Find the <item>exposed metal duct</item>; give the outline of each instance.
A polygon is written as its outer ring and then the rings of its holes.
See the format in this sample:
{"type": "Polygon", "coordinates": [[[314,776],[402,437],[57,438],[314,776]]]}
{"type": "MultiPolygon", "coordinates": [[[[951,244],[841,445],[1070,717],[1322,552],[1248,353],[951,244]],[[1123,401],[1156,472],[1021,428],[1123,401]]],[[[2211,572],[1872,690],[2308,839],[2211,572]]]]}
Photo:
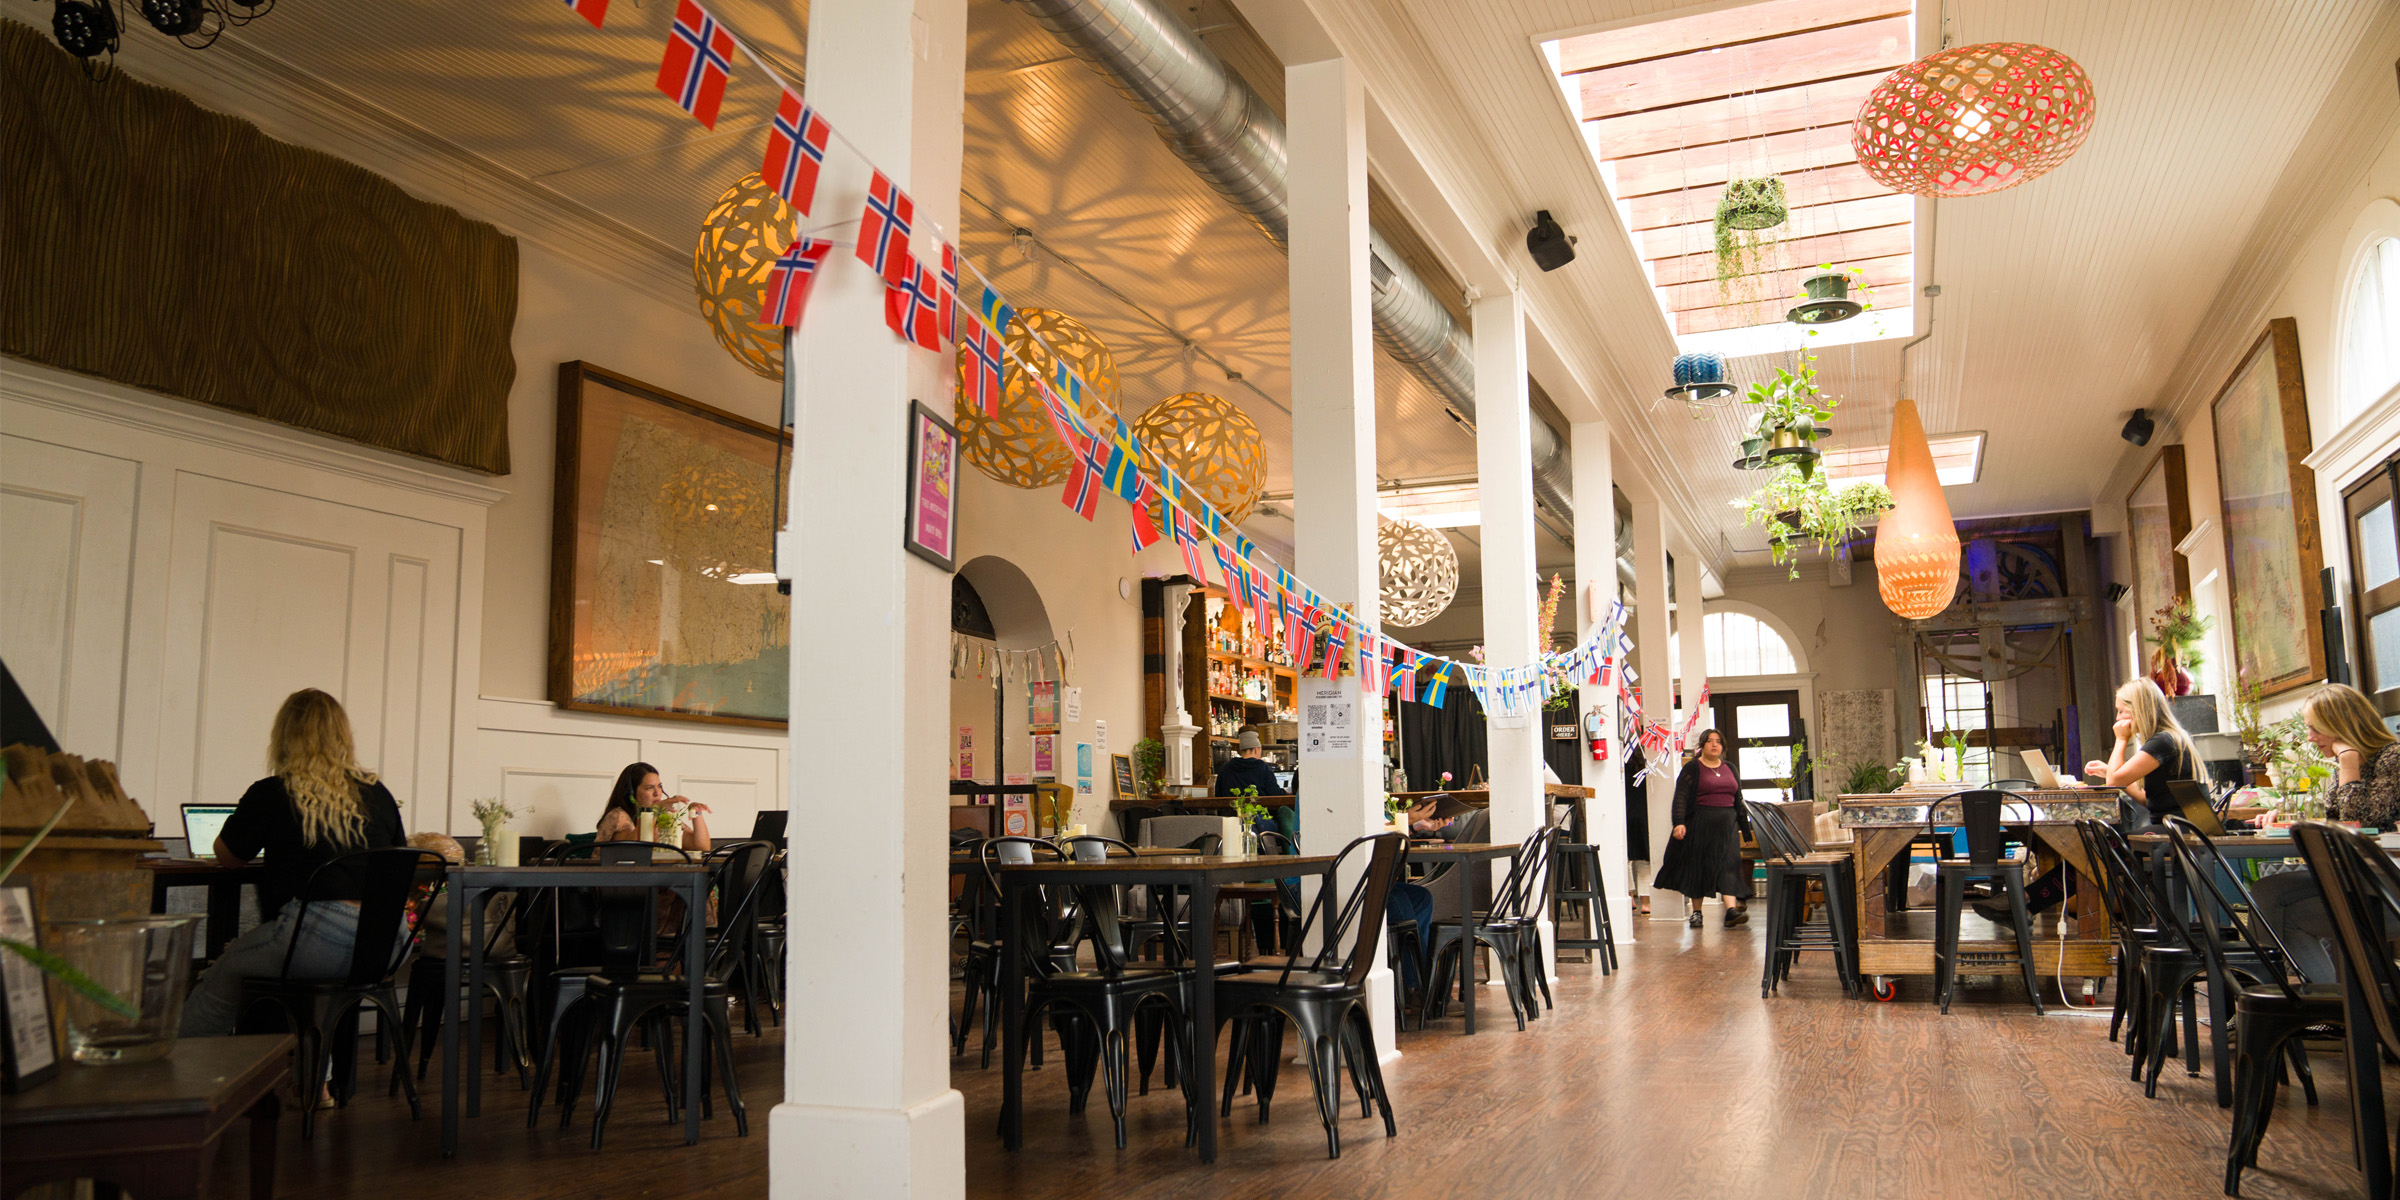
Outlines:
{"type": "MultiPolygon", "coordinates": [[[[1016,0],[1024,10],[1106,78],[1152,120],[1161,139],[1275,243],[1288,248],[1288,153],[1281,118],[1178,17],[1155,0],[1016,0]]],[[[1381,236],[1370,231],[1371,315],[1377,342],[1443,397],[1462,424],[1473,430],[1476,416],[1471,339],[1418,276],[1381,236]]],[[[1569,463],[1557,432],[1538,418],[1531,422],[1531,451],[1535,498],[1564,521],[1573,521],[1569,463]]]]}

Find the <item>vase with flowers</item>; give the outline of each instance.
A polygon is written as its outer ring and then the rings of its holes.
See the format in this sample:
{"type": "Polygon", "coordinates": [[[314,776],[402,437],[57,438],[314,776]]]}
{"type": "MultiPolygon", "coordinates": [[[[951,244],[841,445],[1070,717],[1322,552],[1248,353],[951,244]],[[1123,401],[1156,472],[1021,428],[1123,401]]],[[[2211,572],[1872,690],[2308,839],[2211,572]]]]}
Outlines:
{"type": "Polygon", "coordinates": [[[503,798],[483,798],[472,801],[471,810],[482,829],[475,857],[476,865],[516,866],[513,844],[509,844],[507,823],[516,813],[503,798]]]}
{"type": "Polygon", "coordinates": [[[684,832],[696,816],[711,811],[706,805],[680,796],[674,796],[653,807],[650,811],[653,818],[653,841],[670,846],[681,846],[684,832]]]}

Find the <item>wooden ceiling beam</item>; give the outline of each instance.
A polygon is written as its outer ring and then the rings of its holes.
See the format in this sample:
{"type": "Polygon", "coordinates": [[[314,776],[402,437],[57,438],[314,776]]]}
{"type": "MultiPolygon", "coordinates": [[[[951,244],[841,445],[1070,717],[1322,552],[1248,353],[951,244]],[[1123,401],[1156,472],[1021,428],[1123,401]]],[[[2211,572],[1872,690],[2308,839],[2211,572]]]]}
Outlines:
{"type": "MultiPolygon", "coordinates": [[[[1787,207],[1798,208],[1894,194],[1890,187],[1871,178],[1855,161],[1821,170],[1784,175],[1787,207]]],[[[1630,228],[1637,231],[1703,221],[1712,222],[1725,185],[1717,184],[1633,198],[1626,202],[1630,228]]]]}
{"type": "MultiPolygon", "coordinates": [[[[1897,307],[1890,299],[1895,294],[1906,297],[1912,269],[1913,256],[1904,254],[1860,260],[1834,260],[1835,268],[1858,267],[1864,269],[1863,286],[1876,289],[1877,295],[1870,297],[1857,294],[1862,282],[1854,278],[1852,299],[1897,307]]],[[[1727,306],[1727,292],[1721,290],[1712,275],[1708,280],[1658,288],[1663,302],[1671,313],[1699,312],[1727,306]]],[[[1761,295],[1771,302],[1777,317],[1796,303],[1805,279],[1819,273],[1821,260],[1812,261],[1770,274],[1761,284],[1761,295]]]]}
{"type": "Polygon", "coordinates": [[[1559,40],[1557,54],[1561,74],[1572,74],[1715,46],[1787,35],[1797,31],[1910,13],[1910,5],[1899,0],[1771,0],[1672,20],[1656,21],[1559,40]]]}
{"type": "MultiPolygon", "coordinates": [[[[1902,223],[1817,237],[1796,239],[1781,244],[1784,261],[1797,263],[1852,262],[1913,252],[1913,233],[1911,225],[1902,223]]],[[[1714,252],[1657,259],[1649,263],[1654,284],[1661,289],[1704,281],[1713,286],[1715,275],[1714,252]]]]}
{"type": "MultiPolygon", "coordinates": [[[[1914,197],[1902,193],[1795,209],[1785,224],[1772,231],[1779,240],[1798,239],[1909,222],[1914,215],[1914,197]]],[[[1645,260],[1715,252],[1713,220],[1641,231],[1634,235],[1645,260]]]]}
{"type": "Polygon", "coordinates": [[[1723,146],[1695,147],[1609,160],[1607,166],[1617,198],[1631,198],[1694,187],[1719,188],[1738,174],[1774,174],[1790,176],[1798,172],[1855,161],[1847,122],[1837,126],[1792,132],[1752,139],[1734,150],[1723,146]]]}
{"type": "Polygon", "coordinates": [[[1870,71],[1888,72],[1907,61],[1909,21],[1904,15],[1726,47],[1712,47],[1666,58],[1655,59],[1576,75],[1582,115],[1587,119],[1623,115],[1696,102],[1737,92],[1754,92],[1809,84],[1870,71]]]}
{"type": "Polygon", "coordinates": [[[1877,70],[1823,82],[1727,97],[1627,115],[1589,119],[1601,155],[1608,159],[1767,137],[1806,128],[1831,129],[1846,142],[1848,126],[1873,88],[1889,72],[1877,70]]]}

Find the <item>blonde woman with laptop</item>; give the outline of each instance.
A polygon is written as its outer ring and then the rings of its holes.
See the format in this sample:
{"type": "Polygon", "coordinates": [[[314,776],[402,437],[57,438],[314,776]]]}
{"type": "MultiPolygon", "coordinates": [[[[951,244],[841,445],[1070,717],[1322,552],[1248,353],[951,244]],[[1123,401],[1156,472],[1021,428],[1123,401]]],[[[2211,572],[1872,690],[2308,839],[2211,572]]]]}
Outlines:
{"type": "Polygon", "coordinates": [[[2199,759],[2190,735],[2179,725],[2162,691],[2149,679],[2137,679],[2120,686],[2115,695],[2114,747],[2107,761],[2095,760],[2085,763],[2084,773],[2122,790],[2142,807],[2138,810],[2128,807],[2129,817],[2137,810],[2146,817],[2139,827],[2155,824],[2157,817],[2181,811],[2163,788],[2153,797],[2147,784],[2160,781],[2195,780],[2199,759]]]}

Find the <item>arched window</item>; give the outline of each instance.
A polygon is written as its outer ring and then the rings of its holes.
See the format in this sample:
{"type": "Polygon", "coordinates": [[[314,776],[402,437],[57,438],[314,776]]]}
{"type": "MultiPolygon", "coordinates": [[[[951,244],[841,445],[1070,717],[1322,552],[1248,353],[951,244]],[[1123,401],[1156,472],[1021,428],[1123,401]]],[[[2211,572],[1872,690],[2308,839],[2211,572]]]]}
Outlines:
{"type": "Polygon", "coordinates": [[[2342,411],[2345,419],[2364,410],[2400,380],[2400,238],[2386,236],[2372,243],[2360,254],[2344,297],[2341,345],[2342,411]]]}
{"type": "Polygon", "coordinates": [[[1711,612],[1704,616],[1707,668],[1710,677],[1789,674],[1797,672],[1796,660],[1783,638],[1773,629],[1756,618],[1739,612],[1711,612]]]}

